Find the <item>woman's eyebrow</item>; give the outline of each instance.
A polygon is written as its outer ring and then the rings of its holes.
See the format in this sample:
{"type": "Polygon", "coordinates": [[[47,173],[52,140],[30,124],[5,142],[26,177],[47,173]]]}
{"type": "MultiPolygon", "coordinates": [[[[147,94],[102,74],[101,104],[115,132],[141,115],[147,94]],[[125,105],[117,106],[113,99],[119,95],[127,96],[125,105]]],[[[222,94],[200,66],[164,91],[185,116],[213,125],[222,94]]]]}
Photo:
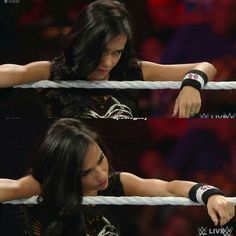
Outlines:
{"type": "Polygon", "coordinates": [[[102,151],[97,162],[97,165],[101,160],[104,156],[105,156],[103,152],[102,151]]]}
{"type": "Polygon", "coordinates": [[[124,51],[124,47],[121,47],[123,48],[112,50],[114,49],[106,48],[105,49],[105,50],[112,51],[116,51],[123,52],[124,51]]]}
{"type": "Polygon", "coordinates": [[[124,51],[124,48],[120,49],[116,50],[116,51],[120,51],[120,52],[124,51]]]}
{"type": "MultiPolygon", "coordinates": [[[[105,156],[103,152],[101,152],[99,156],[99,158],[97,162],[97,165],[101,159],[105,156]]],[[[94,167],[89,168],[81,171],[83,172],[87,172],[91,171],[94,167]]]]}

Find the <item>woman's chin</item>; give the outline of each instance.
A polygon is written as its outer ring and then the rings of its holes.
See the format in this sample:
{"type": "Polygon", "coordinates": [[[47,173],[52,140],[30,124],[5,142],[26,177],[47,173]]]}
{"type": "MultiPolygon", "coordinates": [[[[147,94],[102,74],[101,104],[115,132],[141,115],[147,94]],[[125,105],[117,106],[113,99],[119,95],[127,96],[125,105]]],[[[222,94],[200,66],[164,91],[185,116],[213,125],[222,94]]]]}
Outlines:
{"type": "Polygon", "coordinates": [[[99,74],[95,76],[88,77],[88,80],[93,81],[102,81],[110,79],[109,78],[109,73],[108,73],[104,74],[105,75],[101,74],[103,75],[99,74]]]}

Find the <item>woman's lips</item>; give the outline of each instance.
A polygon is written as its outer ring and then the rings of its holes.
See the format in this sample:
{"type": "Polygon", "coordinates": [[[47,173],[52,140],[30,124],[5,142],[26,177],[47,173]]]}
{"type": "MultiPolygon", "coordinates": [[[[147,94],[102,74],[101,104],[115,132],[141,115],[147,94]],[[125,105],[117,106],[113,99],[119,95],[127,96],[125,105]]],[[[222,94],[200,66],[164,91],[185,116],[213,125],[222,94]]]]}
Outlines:
{"type": "Polygon", "coordinates": [[[108,74],[109,72],[109,70],[99,69],[96,70],[99,72],[99,73],[105,75],[103,74],[108,74]]]}
{"type": "Polygon", "coordinates": [[[107,180],[103,180],[99,182],[98,185],[98,186],[102,187],[107,185],[107,180]]]}

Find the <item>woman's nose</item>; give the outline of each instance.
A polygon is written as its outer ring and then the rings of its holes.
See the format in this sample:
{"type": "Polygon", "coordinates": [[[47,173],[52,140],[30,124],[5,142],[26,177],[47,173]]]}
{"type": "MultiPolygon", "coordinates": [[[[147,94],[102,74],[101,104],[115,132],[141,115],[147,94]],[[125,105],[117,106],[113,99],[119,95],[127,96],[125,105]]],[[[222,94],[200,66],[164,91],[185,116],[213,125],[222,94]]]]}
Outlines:
{"type": "Polygon", "coordinates": [[[112,66],[112,58],[110,54],[106,54],[108,55],[104,55],[101,62],[101,65],[107,69],[110,69],[112,66]]]}
{"type": "Polygon", "coordinates": [[[99,167],[100,168],[96,168],[96,180],[99,181],[103,180],[105,177],[106,172],[105,171],[104,169],[99,167]]]}

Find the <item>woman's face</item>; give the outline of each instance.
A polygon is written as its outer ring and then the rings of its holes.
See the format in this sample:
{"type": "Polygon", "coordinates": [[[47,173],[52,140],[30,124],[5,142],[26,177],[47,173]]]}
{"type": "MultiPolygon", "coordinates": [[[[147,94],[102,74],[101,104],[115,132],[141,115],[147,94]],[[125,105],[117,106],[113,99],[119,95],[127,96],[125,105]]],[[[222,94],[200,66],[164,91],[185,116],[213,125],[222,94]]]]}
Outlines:
{"type": "Polygon", "coordinates": [[[100,148],[97,143],[92,143],[89,147],[84,160],[83,167],[82,179],[83,195],[86,196],[97,195],[97,191],[100,191],[106,189],[108,185],[108,176],[109,168],[107,159],[100,148]]]}
{"type": "Polygon", "coordinates": [[[109,42],[107,44],[104,52],[100,62],[98,68],[88,76],[88,80],[108,80],[110,71],[117,65],[121,57],[121,56],[126,44],[127,38],[125,34],[120,34],[114,38],[109,42]]]}

